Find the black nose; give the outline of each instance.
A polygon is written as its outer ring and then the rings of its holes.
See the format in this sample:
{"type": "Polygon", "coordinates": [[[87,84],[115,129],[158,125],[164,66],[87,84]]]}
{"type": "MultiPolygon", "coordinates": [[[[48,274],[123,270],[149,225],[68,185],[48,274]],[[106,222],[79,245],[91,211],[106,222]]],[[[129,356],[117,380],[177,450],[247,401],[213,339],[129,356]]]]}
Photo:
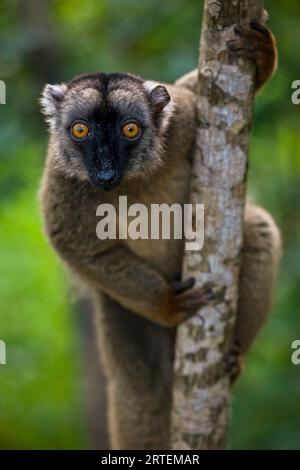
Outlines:
{"type": "Polygon", "coordinates": [[[116,175],[116,171],[113,169],[107,169],[100,171],[98,174],[99,181],[104,184],[109,184],[115,179],[116,175]]]}
{"type": "Polygon", "coordinates": [[[107,190],[113,189],[119,182],[119,178],[117,176],[117,172],[115,169],[111,168],[107,168],[102,170],[100,169],[96,169],[89,171],[90,179],[93,186],[107,190]]]}

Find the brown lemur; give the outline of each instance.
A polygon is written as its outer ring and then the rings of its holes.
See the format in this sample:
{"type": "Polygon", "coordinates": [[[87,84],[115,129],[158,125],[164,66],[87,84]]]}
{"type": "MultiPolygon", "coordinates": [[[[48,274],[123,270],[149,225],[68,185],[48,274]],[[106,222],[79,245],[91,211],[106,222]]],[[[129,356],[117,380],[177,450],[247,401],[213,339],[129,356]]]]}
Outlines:
{"type": "MultiPolygon", "coordinates": [[[[129,204],[142,203],[148,207],[153,203],[188,203],[191,166],[196,124],[196,101],[197,71],[193,71],[171,85],[158,84],[127,73],[97,73],[81,75],[65,84],[45,86],[41,102],[50,127],[50,142],[40,194],[47,236],[59,255],[81,281],[87,285],[95,304],[96,320],[102,361],[108,381],[109,421],[112,449],[169,449],[169,429],[174,343],[177,325],[210,300],[210,289],[192,289],[193,280],[174,281],[176,273],[180,272],[184,245],[182,240],[125,239],[99,240],[96,236],[96,209],[99,204],[112,203],[118,212],[118,196],[127,195],[129,204]]],[[[244,236],[235,340],[244,355],[263,324],[270,309],[280,251],[280,233],[271,216],[264,210],[248,203],[245,211],[244,236]]],[[[256,89],[260,88],[272,75],[276,66],[277,54],[274,38],[270,30],[253,19],[248,28],[236,26],[235,31],[236,37],[227,44],[231,52],[254,59],[257,67],[256,89]]]]}

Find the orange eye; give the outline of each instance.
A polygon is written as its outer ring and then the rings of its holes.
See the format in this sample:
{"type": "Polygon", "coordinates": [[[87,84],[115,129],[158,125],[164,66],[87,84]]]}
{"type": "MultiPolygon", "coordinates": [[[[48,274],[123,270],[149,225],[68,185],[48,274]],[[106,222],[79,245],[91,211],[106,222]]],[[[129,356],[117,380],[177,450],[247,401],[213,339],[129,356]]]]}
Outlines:
{"type": "Polygon", "coordinates": [[[72,135],[75,139],[80,140],[84,139],[89,133],[90,131],[89,127],[83,122],[78,122],[74,124],[73,123],[71,130],[72,135]]]}
{"type": "Polygon", "coordinates": [[[122,128],[122,132],[125,137],[129,139],[135,139],[139,137],[141,133],[141,129],[139,125],[135,122],[127,122],[122,128]]]}

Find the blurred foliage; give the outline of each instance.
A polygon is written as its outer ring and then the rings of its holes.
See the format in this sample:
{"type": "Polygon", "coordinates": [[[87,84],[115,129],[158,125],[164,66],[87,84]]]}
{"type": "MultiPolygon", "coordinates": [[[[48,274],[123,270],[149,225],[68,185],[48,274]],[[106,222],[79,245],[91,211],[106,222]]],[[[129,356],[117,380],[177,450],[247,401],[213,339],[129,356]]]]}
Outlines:
{"type": "MultiPolygon", "coordinates": [[[[1,216],[0,252],[2,272],[0,283],[0,338],[7,343],[7,366],[0,366],[0,448],[83,448],[87,446],[81,379],[83,366],[76,316],[72,310],[61,265],[43,237],[36,195],[46,147],[46,128],[39,113],[38,100],[43,82],[66,80],[79,73],[90,71],[129,71],[154,79],[170,81],[193,68],[197,62],[202,7],[200,0],[105,0],[2,0],[0,7],[0,78],[7,83],[7,104],[0,109],[0,184],[1,216]]],[[[249,188],[256,201],[271,211],[282,228],[284,241],[284,254],[273,316],[248,357],[246,371],[234,391],[230,447],[250,449],[300,449],[300,409],[298,405],[300,385],[300,368],[292,365],[290,359],[292,341],[300,337],[299,309],[300,305],[300,156],[299,108],[291,104],[291,81],[300,78],[299,61],[300,49],[299,32],[300,4],[297,0],[266,2],[270,14],[272,27],[277,37],[280,56],[279,68],[276,76],[257,99],[251,153],[249,188]]]]}

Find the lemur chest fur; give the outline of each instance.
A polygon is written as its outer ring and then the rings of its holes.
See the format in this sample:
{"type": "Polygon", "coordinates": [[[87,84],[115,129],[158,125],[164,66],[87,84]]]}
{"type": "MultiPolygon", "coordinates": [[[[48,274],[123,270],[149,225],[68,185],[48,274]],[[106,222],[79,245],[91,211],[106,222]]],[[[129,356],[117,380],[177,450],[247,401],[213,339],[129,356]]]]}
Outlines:
{"type": "Polygon", "coordinates": [[[182,205],[188,202],[190,173],[190,162],[184,159],[177,161],[171,162],[159,170],[158,175],[154,175],[146,182],[139,182],[120,187],[118,191],[113,193],[100,191],[91,191],[89,200],[78,200],[78,208],[80,208],[80,216],[73,214],[79,224],[86,229],[92,225],[94,230],[88,230],[87,236],[94,239],[95,251],[109,249],[113,245],[121,243],[129,248],[135,254],[148,262],[170,280],[176,272],[180,271],[182,258],[183,240],[173,238],[173,216],[170,217],[170,239],[161,239],[161,218],[160,223],[159,239],[151,239],[151,204],[167,204],[170,208],[174,203],[182,205]],[[114,206],[116,213],[117,231],[118,236],[121,222],[127,226],[134,217],[127,216],[125,220],[119,217],[119,196],[127,196],[127,209],[134,204],[142,204],[146,209],[149,235],[147,239],[131,239],[129,233],[126,239],[120,240],[101,240],[96,237],[96,225],[100,218],[96,214],[97,207],[102,204],[110,204],[114,206]]]}
{"type": "Polygon", "coordinates": [[[151,219],[151,204],[167,204],[169,208],[175,203],[182,205],[188,202],[190,173],[190,166],[189,162],[185,160],[181,160],[174,165],[166,167],[159,177],[160,182],[156,181],[154,186],[150,182],[148,187],[142,187],[134,194],[128,193],[128,204],[141,203],[147,207],[149,225],[148,226],[149,238],[132,240],[129,236],[125,242],[128,247],[136,254],[150,263],[168,278],[181,269],[181,265],[183,245],[183,240],[174,239],[173,226],[174,221],[173,216],[170,217],[170,239],[162,239],[162,221],[160,218],[159,231],[159,239],[152,239],[150,231],[151,223],[154,223],[151,219]]]}

